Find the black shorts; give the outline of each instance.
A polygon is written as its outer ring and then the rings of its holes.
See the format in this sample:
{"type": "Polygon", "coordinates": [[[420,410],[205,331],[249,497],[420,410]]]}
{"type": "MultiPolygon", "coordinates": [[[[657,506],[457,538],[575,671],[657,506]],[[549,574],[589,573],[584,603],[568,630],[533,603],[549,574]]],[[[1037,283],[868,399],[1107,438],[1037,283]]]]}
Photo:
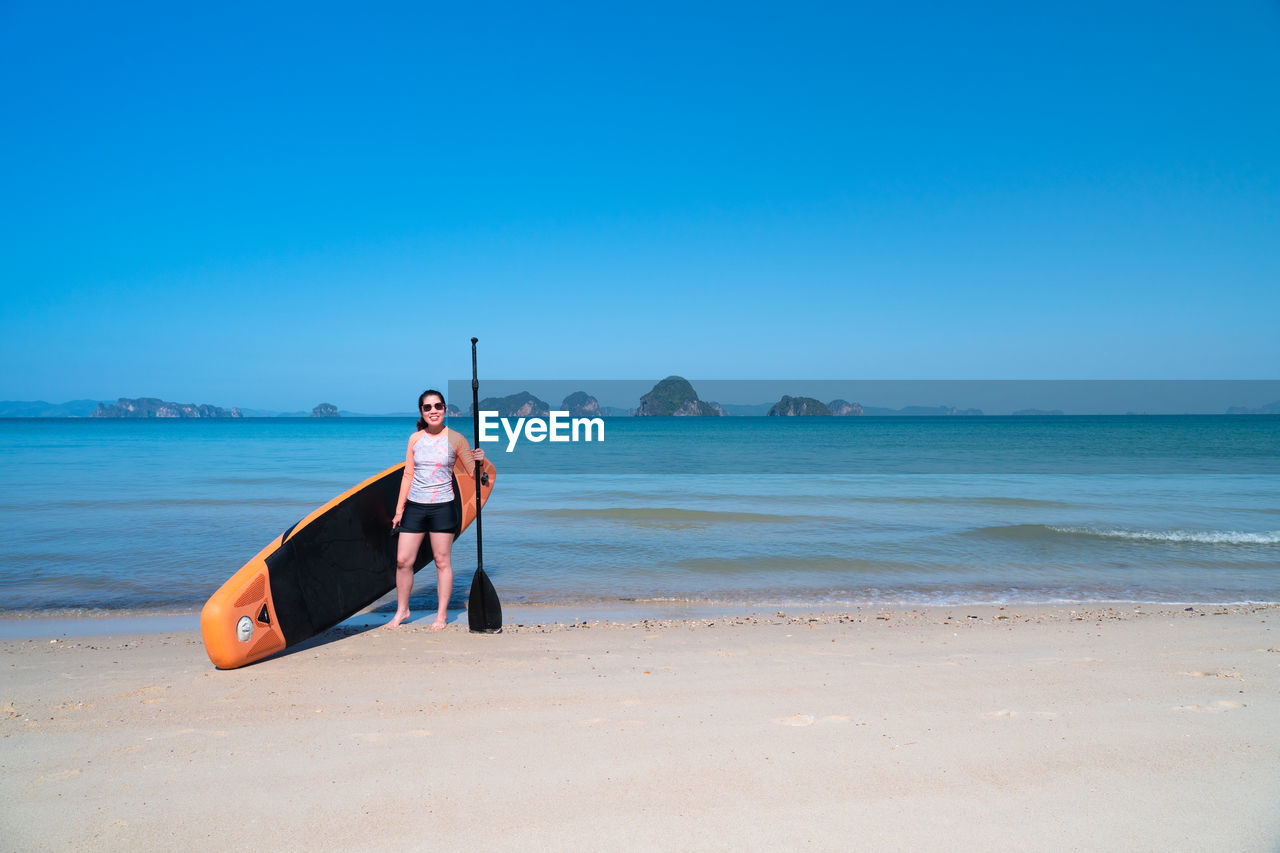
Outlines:
{"type": "Polygon", "coordinates": [[[458,519],[455,502],[451,500],[443,503],[425,504],[407,500],[401,521],[401,531],[408,533],[453,532],[458,526],[458,519]]]}

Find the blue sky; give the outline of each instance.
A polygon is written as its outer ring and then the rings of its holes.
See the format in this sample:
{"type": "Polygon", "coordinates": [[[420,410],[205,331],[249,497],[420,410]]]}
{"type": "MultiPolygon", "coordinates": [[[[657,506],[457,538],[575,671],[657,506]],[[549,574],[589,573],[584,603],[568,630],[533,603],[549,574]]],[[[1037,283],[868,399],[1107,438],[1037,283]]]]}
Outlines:
{"type": "Polygon", "coordinates": [[[481,337],[481,377],[991,379],[1074,378],[1275,379],[1280,356],[1280,6],[1273,2],[1023,4],[523,4],[78,4],[0,1],[0,238],[3,257],[0,400],[143,397],[271,409],[305,409],[322,400],[359,412],[408,410],[420,388],[470,375],[468,337],[481,337]]]}

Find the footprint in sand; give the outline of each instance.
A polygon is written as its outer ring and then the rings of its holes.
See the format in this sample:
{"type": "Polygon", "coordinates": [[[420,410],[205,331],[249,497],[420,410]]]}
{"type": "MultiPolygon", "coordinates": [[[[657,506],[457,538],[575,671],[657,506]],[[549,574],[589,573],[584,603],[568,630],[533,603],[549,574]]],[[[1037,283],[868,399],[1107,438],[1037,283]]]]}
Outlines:
{"type": "Polygon", "coordinates": [[[1216,702],[1214,705],[1207,706],[1198,704],[1175,706],[1173,710],[1186,710],[1200,712],[1219,712],[1234,709],[1248,707],[1243,703],[1225,700],[1216,702]]]}
{"type": "Polygon", "coordinates": [[[151,695],[162,689],[158,686],[154,685],[144,685],[113,698],[132,699],[136,699],[141,703],[146,703],[160,701],[160,697],[151,695]]]}

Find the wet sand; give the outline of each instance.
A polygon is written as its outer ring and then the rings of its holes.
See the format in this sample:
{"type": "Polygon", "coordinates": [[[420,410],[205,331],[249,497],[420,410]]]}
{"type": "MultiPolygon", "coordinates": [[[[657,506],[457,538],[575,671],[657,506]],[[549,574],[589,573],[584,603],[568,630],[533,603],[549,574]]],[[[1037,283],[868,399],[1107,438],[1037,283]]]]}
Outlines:
{"type": "Polygon", "coordinates": [[[581,847],[585,849],[1182,849],[1275,850],[1280,836],[1280,606],[1117,606],[963,607],[513,626],[498,636],[470,635],[458,624],[433,634],[424,619],[399,629],[347,627],[259,665],[225,673],[211,667],[196,631],[0,641],[0,848],[370,849],[581,847]]]}

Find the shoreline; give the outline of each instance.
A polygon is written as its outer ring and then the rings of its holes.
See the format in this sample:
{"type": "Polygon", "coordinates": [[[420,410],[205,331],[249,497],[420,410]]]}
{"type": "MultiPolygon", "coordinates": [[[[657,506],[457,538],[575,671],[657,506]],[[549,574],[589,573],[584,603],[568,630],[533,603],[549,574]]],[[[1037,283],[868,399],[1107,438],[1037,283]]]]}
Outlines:
{"type": "Polygon", "coordinates": [[[1136,606],[985,605],[770,612],[700,618],[518,623],[498,635],[471,635],[462,623],[431,633],[426,619],[399,629],[341,627],[243,669],[220,672],[208,662],[197,630],[140,635],[0,641],[2,766],[0,834],[14,850],[58,846],[118,850],[154,845],[216,850],[287,837],[291,846],[348,851],[458,844],[481,829],[486,849],[512,850],[581,840],[616,849],[978,849],[1275,849],[1280,826],[1280,605],[1136,606]]]}
{"type": "MultiPolygon", "coordinates": [[[[1031,610],[1070,608],[1089,611],[1121,609],[1197,609],[1280,608],[1280,601],[1178,601],[1081,599],[1045,601],[963,601],[932,603],[887,600],[850,603],[801,602],[731,603],[679,600],[561,602],[503,605],[504,628],[563,625],[582,623],[624,624],[752,617],[782,612],[829,614],[870,611],[922,611],[964,608],[989,608],[1031,610]]],[[[42,638],[165,634],[199,630],[199,609],[167,609],[156,611],[96,611],[88,613],[0,612],[0,641],[42,638]]],[[[366,630],[384,625],[393,614],[381,600],[328,631],[366,630]]],[[[467,612],[464,605],[449,608],[449,625],[466,625],[467,612]]],[[[425,606],[413,610],[410,627],[430,612],[425,606]]]]}

